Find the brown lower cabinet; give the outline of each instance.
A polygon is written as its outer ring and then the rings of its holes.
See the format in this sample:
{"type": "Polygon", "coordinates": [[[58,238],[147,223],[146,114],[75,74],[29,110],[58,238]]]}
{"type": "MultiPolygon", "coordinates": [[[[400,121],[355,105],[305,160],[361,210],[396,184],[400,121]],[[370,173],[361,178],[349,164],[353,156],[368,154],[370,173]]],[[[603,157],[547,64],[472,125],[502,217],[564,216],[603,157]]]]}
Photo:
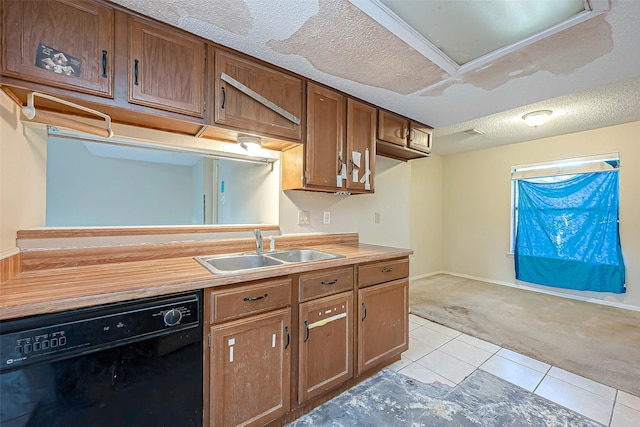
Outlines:
{"type": "Polygon", "coordinates": [[[408,285],[409,263],[407,256],[386,260],[307,271],[302,273],[211,288],[205,291],[208,347],[205,357],[208,380],[205,387],[205,424],[211,427],[283,425],[365,378],[399,357],[408,347],[408,285]]]}
{"type": "Polygon", "coordinates": [[[358,291],[359,312],[358,321],[358,374],[359,374],[408,349],[408,280],[406,278],[378,285],[367,287],[358,291]]]}
{"type": "Polygon", "coordinates": [[[353,327],[352,320],[353,292],[349,291],[299,304],[299,379],[298,398],[299,404],[340,384],[353,377],[353,327]]]}
{"type": "Polygon", "coordinates": [[[211,393],[209,401],[211,426],[260,426],[288,412],[290,405],[290,327],[291,309],[287,308],[211,327],[210,331],[212,339],[210,354],[211,367],[210,372],[211,393]]]}

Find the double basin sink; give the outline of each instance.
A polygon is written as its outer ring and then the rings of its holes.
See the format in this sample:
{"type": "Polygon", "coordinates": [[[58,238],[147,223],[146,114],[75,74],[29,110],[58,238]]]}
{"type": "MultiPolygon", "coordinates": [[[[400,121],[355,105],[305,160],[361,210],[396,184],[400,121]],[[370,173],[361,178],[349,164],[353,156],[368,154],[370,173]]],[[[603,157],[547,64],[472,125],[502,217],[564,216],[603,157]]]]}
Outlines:
{"type": "Polygon", "coordinates": [[[261,253],[249,253],[226,255],[200,256],[193,258],[198,262],[214,274],[225,274],[240,273],[249,270],[292,264],[306,263],[341,258],[346,256],[312,249],[293,249],[295,250],[261,253]]]}

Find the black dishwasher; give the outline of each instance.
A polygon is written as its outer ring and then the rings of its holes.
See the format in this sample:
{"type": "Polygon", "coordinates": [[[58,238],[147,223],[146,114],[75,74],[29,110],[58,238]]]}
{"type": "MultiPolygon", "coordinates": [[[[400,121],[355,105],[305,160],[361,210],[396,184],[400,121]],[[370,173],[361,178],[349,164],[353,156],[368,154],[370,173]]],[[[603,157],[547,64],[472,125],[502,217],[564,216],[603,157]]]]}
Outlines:
{"type": "Polygon", "coordinates": [[[111,426],[135,427],[158,426],[201,426],[203,401],[202,296],[201,292],[190,292],[32,317],[0,322],[0,423],[1,427],[52,426],[111,426]]]}

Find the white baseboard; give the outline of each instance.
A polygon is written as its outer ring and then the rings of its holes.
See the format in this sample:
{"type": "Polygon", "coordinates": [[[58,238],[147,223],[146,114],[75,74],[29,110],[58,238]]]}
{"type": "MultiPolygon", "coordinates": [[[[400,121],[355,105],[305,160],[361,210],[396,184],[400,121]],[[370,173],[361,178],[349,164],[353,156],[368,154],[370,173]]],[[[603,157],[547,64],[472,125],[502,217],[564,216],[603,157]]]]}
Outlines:
{"type": "Polygon", "coordinates": [[[411,281],[429,277],[439,274],[452,274],[447,272],[440,270],[442,271],[438,271],[424,274],[415,276],[412,276],[408,279],[411,281]]]}
{"type": "Polygon", "coordinates": [[[440,271],[413,277],[409,280],[414,280],[432,276],[438,274],[444,274],[471,279],[520,289],[571,299],[620,308],[640,312],[640,307],[632,305],[609,301],[591,298],[554,291],[541,289],[509,282],[495,280],[487,278],[445,271],[440,271]]]}

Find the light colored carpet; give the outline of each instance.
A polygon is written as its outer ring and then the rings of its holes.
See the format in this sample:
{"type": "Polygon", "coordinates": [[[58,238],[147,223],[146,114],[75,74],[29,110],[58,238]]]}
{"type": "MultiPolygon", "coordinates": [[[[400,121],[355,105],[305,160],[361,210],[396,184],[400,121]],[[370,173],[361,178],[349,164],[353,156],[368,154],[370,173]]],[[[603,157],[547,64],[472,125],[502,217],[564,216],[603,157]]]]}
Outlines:
{"type": "Polygon", "coordinates": [[[640,312],[633,311],[580,301],[448,275],[441,274],[411,282],[409,296],[411,313],[568,371],[635,395],[640,397],[640,312]]]}

